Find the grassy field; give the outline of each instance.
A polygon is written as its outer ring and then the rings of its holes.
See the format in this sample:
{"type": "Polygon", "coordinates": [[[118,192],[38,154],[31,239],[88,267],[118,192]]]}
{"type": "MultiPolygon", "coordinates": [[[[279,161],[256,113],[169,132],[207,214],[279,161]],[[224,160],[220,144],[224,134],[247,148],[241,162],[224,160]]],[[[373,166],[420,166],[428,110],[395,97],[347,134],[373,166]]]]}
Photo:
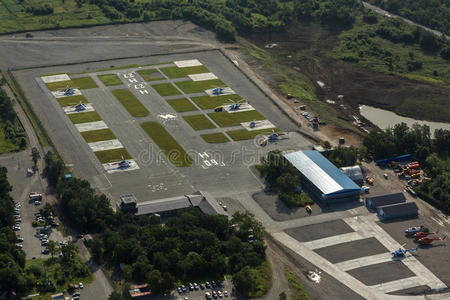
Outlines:
{"type": "Polygon", "coordinates": [[[226,84],[224,83],[219,79],[213,79],[215,80],[193,81],[187,81],[177,82],[176,84],[183,92],[188,94],[193,93],[197,93],[202,92],[208,89],[211,89],[219,87],[226,87],[226,84]]]}
{"type": "Polygon", "coordinates": [[[74,95],[76,96],[71,96],[58,98],[56,99],[61,106],[71,106],[76,105],[80,103],[89,103],[84,95],[74,95]]]}
{"type": "Polygon", "coordinates": [[[89,112],[75,113],[67,115],[71,121],[75,124],[91,122],[100,121],[102,120],[100,116],[96,111],[93,111],[89,112]]]}
{"type": "Polygon", "coordinates": [[[224,112],[212,113],[208,114],[220,127],[224,127],[239,126],[243,122],[248,122],[256,120],[264,120],[265,117],[255,110],[251,110],[253,111],[248,111],[232,113],[224,112]]]}
{"type": "Polygon", "coordinates": [[[155,69],[147,69],[145,70],[140,70],[136,72],[140,74],[140,76],[146,81],[153,81],[162,80],[165,78],[155,69]]]}
{"type": "Polygon", "coordinates": [[[165,154],[171,163],[178,167],[189,167],[192,163],[192,159],[178,143],[167,131],[162,125],[156,122],[148,122],[140,124],[143,129],[165,154]]]}
{"type": "Polygon", "coordinates": [[[105,128],[105,129],[81,132],[81,134],[88,144],[89,143],[101,141],[116,139],[116,137],[113,133],[109,128],[105,128]]]}
{"type": "Polygon", "coordinates": [[[132,91],[121,89],[117,89],[112,92],[113,94],[119,101],[127,110],[133,117],[143,117],[148,116],[149,112],[146,108],[131,92],[132,91]]]}
{"type": "Polygon", "coordinates": [[[167,101],[175,111],[179,112],[194,111],[198,109],[187,99],[183,98],[182,98],[180,99],[167,100],[167,101]]]}
{"type": "Polygon", "coordinates": [[[79,77],[81,78],[70,79],[72,80],[63,81],[48,83],[46,84],[48,88],[52,91],[61,90],[63,90],[69,87],[71,88],[84,89],[96,88],[98,87],[91,77],[79,77]]]}
{"type": "Polygon", "coordinates": [[[199,135],[208,143],[220,143],[229,142],[229,139],[222,133],[213,133],[209,134],[207,134],[199,135]]]}
{"type": "Polygon", "coordinates": [[[202,66],[197,66],[180,68],[175,66],[176,67],[168,67],[159,69],[167,76],[167,77],[172,79],[175,78],[181,78],[186,77],[191,74],[195,74],[208,73],[210,72],[206,67],[202,66]]]}
{"type": "Polygon", "coordinates": [[[271,267],[267,259],[260,266],[251,269],[250,275],[253,287],[248,293],[249,298],[259,298],[263,296],[267,293],[271,286],[272,282],[272,274],[271,267]]]}
{"type": "Polygon", "coordinates": [[[0,128],[0,154],[3,153],[7,153],[12,151],[19,150],[20,148],[19,146],[12,143],[6,139],[4,130],[1,126],[0,128]]]}
{"type": "Polygon", "coordinates": [[[259,130],[249,131],[245,129],[239,130],[229,131],[225,132],[235,141],[245,140],[252,139],[259,135],[266,135],[270,134],[274,131],[279,133],[280,130],[276,128],[271,128],[273,129],[265,129],[259,130]]]}
{"type": "Polygon", "coordinates": [[[184,119],[194,130],[202,130],[206,129],[217,128],[216,127],[205,115],[201,114],[196,114],[198,115],[185,116],[184,119]]]}
{"type": "Polygon", "coordinates": [[[106,86],[110,86],[121,85],[122,83],[122,82],[117,75],[113,74],[107,74],[103,75],[99,75],[98,77],[106,86]]]}
{"type": "Polygon", "coordinates": [[[94,152],[94,153],[97,157],[101,163],[108,163],[120,161],[123,159],[129,159],[133,158],[131,156],[125,148],[119,148],[117,149],[107,150],[94,152]]]}
{"type": "Polygon", "coordinates": [[[180,95],[181,93],[170,83],[166,83],[162,84],[152,85],[152,86],[161,96],[180,95]]]}
{"type": "Polygon", "coordinates": [[[236,102],[242,100],[242,97],[237,94],[230,94],[232,95],[228,95],[214,96],[213,97],[207,96],[193,97],[192,100],[202,109],[212,109],[225,104],[232,104],[230,103],[234,101],[236,102]]]}

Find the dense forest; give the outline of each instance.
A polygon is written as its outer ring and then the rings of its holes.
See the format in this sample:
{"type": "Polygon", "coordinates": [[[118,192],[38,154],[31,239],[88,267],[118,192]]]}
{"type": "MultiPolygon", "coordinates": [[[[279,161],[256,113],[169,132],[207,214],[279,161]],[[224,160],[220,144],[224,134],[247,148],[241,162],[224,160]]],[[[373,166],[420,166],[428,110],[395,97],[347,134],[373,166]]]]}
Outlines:
{"type": "Polygon", "coordinates": [[[18,120],[12,104],[11,100],[5,91],[1,88],[0,84],[0,126],[3,133],[6,141],[16,146],[16,149],[12,150],[21,150],[25,148],[27,143],[26,140],[26,136],[22,126],[18,120]]]}
{"type": "Polygon", "coordinates": [[[368,2],[388,11],[399,15],[423,25],[439,31],[450,36],[450,2],[447,0],[368,0],[368,2]]]}

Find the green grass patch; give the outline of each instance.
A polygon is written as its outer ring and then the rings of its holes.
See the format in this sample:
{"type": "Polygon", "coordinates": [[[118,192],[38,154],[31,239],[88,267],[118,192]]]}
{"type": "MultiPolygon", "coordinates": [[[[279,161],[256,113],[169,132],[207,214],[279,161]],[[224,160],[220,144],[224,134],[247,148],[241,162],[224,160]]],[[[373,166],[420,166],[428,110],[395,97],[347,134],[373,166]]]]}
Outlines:
{"type": "Polygon", "coordinates": [[[184,119],[194,130],[202,130],[207,129],[216,128],[215,126],[205,115],[201,114],[196,114],[198,115],[185,116],[184,119]]]}
{"type": "Polygon", "coordinates": [[[294,291],[289,299],[298,300],[309,300],[310,298],[304,287],[301,284],[299,279],[293,272],[289,270],[285,270],[285,275],[288,281],[290,288],[294,291]]]}
{"type": "Polygon", "coordinates": [[[105,128],[105,129],[81,132],[81,134],[88,144],[89,143],[101,141],[116,139],[116,137],[113,133],[109,128],[105,128]]]}
{"type": "Polygon", "coordinates": [[[274,132],[279,132],[281,131],[277,128],[274,128],[270,129],[263,129],[259,130],[249,131],[245,129],[239,130],[229,131],[225,132],[235,141],[252,139],[259,135],[266,135],[270,134],[274,132]]]}
{"type": "Polygon", "coordinates": [[[80,78],[75,78],[70,80],[64,81],[54,82],[50,83],[46,83],[47,87],[52,91],[61,90],[63,90],[69,87],[71,88],[84,89],[96,88],[98,87],[91,77],[78,77],[80,78]]]}
{"type": "Polygon", "coordinates": [[[80,103],[85,103],[83,104],[89,103],[84,95],[74,95],[76,96],[72,96],[57,98],[56,99],[58,102],[62,107],[67,106],[71,106],[76,105],[80,103]]]}
{"type": "Polygon", "coordinates": [[[156,122],[146,122],[141,124],[143,129],[165,154],[168,158],[171,163],[178,167],[186,167],[192,165],[192,159],[178,143],[162,125],[156,122]]]}
{"type": "Polygon", "coordinates": [[[180,95],[181,93],[177,90],[175,86],[174,86],[170,83],[163,83],[165,84],[160,84],[152,85],[152,86],[161,96],[180,95]]]}
{"type": "Polygon", "coordinates": [[[168,104],[176,111],[179,112],[194,111],[198,109],[187,99],[183,98],[182,98],[180,99],[167,100],[168,104]]]}
{"type": "Polygon", "coordinates": [[[263,296],[267,293],[271,286],[272,280],[272,273],[271,268],[269,263],[266,259],[260,266],[251,269],[250,274],[251,279],[252,283],[251,288],[248,292],[248,296],[251,298],[259,298],[263,296]]]}
{"type": "Polygon", "coordinates": [[[89,112],[75,113],[67,115],[71,121],[75,124],[91,122],[100,121],[102,120],[100,116],[96,111],[93,111],[89,112]]]}
{"type": "Polygon", "coordinates": [[[140,74],[140,76],[146,81],[154,81],[161,80],[165,79],[160,72],[156,69],[147,69],[145,70],[140,70],[136,72],[140,74]]]}
{"type": "Polygon", "coordinates": [[[94,152],[94,153],[97,157],[101,163],[109,163],[119,161],[123,159],[129,159],[133,158],[131,156],[125,148],[117,148],[119,149],[115,149],[100,151],[94,152]]]}
{"type": "Polygon", "coordinates": [[[17,145],[6,139],[5,133],[3,127],[0,127],[0,153],[6,153],[14,151],[20,150],[20,147],[17,145]]]}
{"type": "Polygon", "coordinates": [[[242,98],[242,97],[237,94],[230,94],[232,95],[210,96],[203,96],[190,98],[202,109],[212,109],[225,104],[230,104],[233,102],[237,102],[243,99],[242,98]]]}
{"type": "Polygon", "coordinates": [[[194,81],[187,81],[177,82],[176,85],[185,93],[189,94],[202,92],[208,89],[211,89],[219,87],[226,87],[226,84],[224,83],[219,79],[213,79],[215,80],[194,81]]]}
{"type": "Polygon", "coordinates": [[[127,110],[133,117],[143,117],[148,116],[149,112],[146,108],[134,95],[131,91],[122,89],[117,89],[112,92],[113,94],[119,101],[127,110]]]}
{"type": "Polygon", "coordinates": [[[103,75],[99,75],[98,77],[106,86],[110,86],[121,85],[122,83],[122,82],[117,75],[113,74],[107,74],[103,75]]]}
{"type": "Polygon", "coordinates": [[[224,134],[220,132],[221,133],[215,133],[199,135],[208,143],[222,143],[229,142],[229,140],[224,134]]]}
{"type": "Polygon", "coordinates": [[[238,112],[232,113],[224,112],[212,113],[208,114],[220,127],[224,127],[239,126],[243,122],[248,122],[256,120],[264,120],[265,117],[255,110],[250,111],[238,112]]]}
{"type": "Polygon", "coordinates": [[[210,72],[206,67],[202,66],[196,66],[180,68],[175,66],[176,67],[168,67],[159,69],[167,76],[167,77],[172,79],[175,78],[181,78],[186,77],[191,74],[195,74],[208,73],[210,72]]]}

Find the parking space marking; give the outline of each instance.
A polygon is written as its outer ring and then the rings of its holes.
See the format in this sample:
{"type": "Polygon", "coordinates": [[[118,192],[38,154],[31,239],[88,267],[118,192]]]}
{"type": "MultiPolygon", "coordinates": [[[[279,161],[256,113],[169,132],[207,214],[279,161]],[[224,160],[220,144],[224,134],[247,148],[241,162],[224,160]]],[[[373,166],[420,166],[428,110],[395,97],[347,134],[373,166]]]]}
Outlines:
{"type": "Polygon", "coordinates": [[[382,254],[377,254],[375,255],[362,257],[337,263],[335,265],[337,266],[344,271],[348,271],[354,269],[367,266],[385,262],[392,261],[392,254],[390,253],[380,253],[382,254]]]}
{"type": "Polygon", "coordinates": [[[410,277],[397,280],[393,281],[370,286],[368,287],[379,292],[384,293],[388,293],[396,291],[410,288],[418,286],[424,285],[423,279],[417,276],[412,276],[414,277],[410,277]]]}
{"type": "Polygon", "coordinates": [[[347,233],[333,236],[325,238],[314,240],[307,242],[301,243],[306,246],[310,249],[313,250],[326,247],[335,245],[343,243],[350,242],[370,237],[370,235],[366,235],[359,232],[349,232],[351,233],[347,233]]]}

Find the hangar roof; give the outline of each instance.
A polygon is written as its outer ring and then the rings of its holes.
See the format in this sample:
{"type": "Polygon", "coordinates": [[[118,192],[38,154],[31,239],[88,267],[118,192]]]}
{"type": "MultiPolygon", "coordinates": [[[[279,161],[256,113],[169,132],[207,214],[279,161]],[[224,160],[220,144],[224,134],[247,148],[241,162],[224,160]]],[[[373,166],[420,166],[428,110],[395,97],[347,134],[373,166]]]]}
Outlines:
{"type": "Polygon", "coordinates": [[[318,151],[312,150],[304,150],[286,154],[283,156],[325,195],[347,191],[355,190],[360,191],[360,187],[353,182],[350,178],[343,173],[333,164],[318,151]]]}

